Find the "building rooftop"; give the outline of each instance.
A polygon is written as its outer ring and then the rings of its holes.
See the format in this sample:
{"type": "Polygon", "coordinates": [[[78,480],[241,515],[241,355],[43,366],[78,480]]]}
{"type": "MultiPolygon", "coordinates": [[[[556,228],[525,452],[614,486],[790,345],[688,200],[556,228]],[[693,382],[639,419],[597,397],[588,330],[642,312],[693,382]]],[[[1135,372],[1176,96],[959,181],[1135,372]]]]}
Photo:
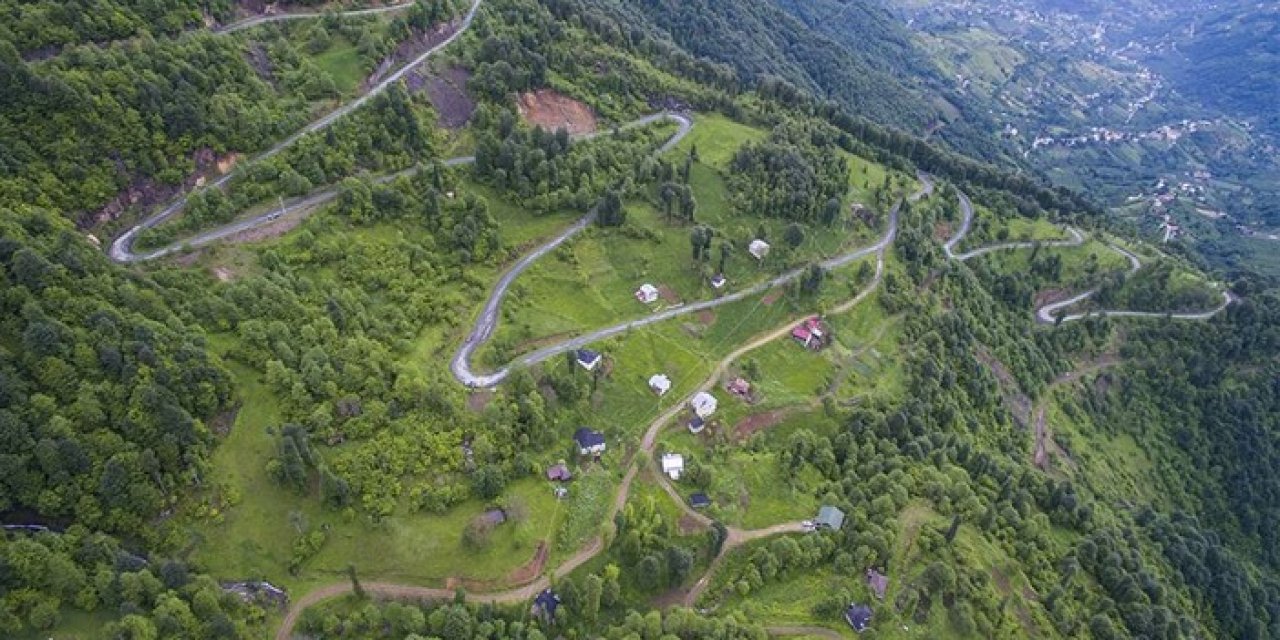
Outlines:
{"type": "Polygon", "coordinates": [[[581,427],[574,432],[574,441],[582,448],[588,448],[605,444],[605,438],[602,433],[586,427],[581,427]]]}
{"type": "Polygon", "coordinates": [[[864,605],[854,604],[850,604],[845,613],[845,618],[847,622],[856,632],[860,633],[866,630],[870,625],[873,613],[870,607],[864,605]]]}
{"type": "Polygon", "coordinates": [[[819,513],[816,519],[816,525],[833,530],[838,530],[842,527],[845,516],[844,512],[835,506],[825,505],[820,508],[819,513]]]}

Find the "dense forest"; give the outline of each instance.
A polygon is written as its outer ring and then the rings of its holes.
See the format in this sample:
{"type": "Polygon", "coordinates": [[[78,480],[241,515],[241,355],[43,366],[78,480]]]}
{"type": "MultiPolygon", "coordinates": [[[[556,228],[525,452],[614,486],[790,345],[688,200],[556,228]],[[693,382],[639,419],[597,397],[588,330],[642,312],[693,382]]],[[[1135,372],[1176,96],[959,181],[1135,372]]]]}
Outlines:
{"type": "MultiPolygon", "coordinates": [[[[217,35],[202,30],[176,38],[139,38],[98,46],[80,46],[43,62],[25,62],[10,39],[0,38],[0,207],[33,204],[73,215],[84,227],[105,223],[139,200],[143,205],[158,203],[180,188],[194,186],[194,171],[209,172],[232,154],[259,151],[301,128],[337,96],[331,78],[323,74],[292,40],[279,35],[281,27],[266,27],[262,35],[217,35]]],[[[394,19],[383,34],[367,25],[318,27],[302,35],[312,41],[342,35],[349,26],[369,71],[401,41],[426,28],[431,13],[441,14],[440,3],[424,4],[394,19]]]]}
{"type": "Polygon", "coordinates": [[[147,531],[142,525],[171,504],[175,489],[199,477],[214,438],[206,422],[231,401],[229,374],[206,351],[203,333],[193,328],[190,308],[172,301],[185,299],[182,290],[122,273],[65,222],[41,213],[20,215],[9,212],[3,219],[4,312],[0,400],[0,435],[4,437],[3,511],[29,512],[46,522],[76,522],[87,527],[118,533],[147,531]]]}
{"type": "Polygon", "coordinates": [[[810,224],[817,222],[830,226],[841,213],[841,198],[847,189],[849,165],[839,153],[839,148],[819,132],[786,125],[775,128],[769,140],[762,143],[745,145],[736,152],[731,163],[733,189],[743,208],[759,215],[772,216],[810,224]]]}
{"type": "Polygon", "coordinates": [[[30,2],[6,1],[0,8],[0,40],[11,42],[22,53],[32,53],[74,44],[115,41],[138,35],[172,36],[201,24],[204,10],[218,17],[230,15],[231,2],[196,3],[185,0],[170,0],[159,2],[124,1],[95,2],[92,6],[78,7],[56,2],[30,2]]]}
{"type": "Polygon", "coordinates": [[[0,512],[42,534],[6,534],[0,545],[0,628],[8,636],[26,629],[49,630],[57,624],[64,607],[90,611],[102,608],[123,612],[105,633],[111,637],[155,637],[156,633],[194,637],[246,637],[249,608],[179,561],[152,560],[126,551],[103,531],[127,537],[146,548],[162,546],[163,529],[149,525],[171,514],[182,491],[206,475],[215,430],[229,427],[218,413],[229,406],[233,393],[230,376],[219,360],[209,354],[204,334],[194,322],[191,291],[182,283],[125,273],[110,263],[64,220],[46,213],[5,211],[0,218],[0,276],[5,320],[0,325],[0,466],[3,470],[0,512]]]}

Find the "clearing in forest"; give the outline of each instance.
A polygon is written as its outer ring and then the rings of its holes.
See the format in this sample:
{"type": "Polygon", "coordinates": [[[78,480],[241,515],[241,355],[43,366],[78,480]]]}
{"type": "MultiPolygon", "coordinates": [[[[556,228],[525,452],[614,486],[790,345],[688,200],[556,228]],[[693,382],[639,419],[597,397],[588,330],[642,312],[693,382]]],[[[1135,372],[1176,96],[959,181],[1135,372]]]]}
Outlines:
{"type": "Polygon", "coordinates": [[[591,133],[597,130],[597,119],[590,107],[579,101],[549,89],[541,89],[524,93],[519,96],[518,109],[521,116],[532,125],[551,131],[556,131],[563,128],[572,135],[591,133]]]}

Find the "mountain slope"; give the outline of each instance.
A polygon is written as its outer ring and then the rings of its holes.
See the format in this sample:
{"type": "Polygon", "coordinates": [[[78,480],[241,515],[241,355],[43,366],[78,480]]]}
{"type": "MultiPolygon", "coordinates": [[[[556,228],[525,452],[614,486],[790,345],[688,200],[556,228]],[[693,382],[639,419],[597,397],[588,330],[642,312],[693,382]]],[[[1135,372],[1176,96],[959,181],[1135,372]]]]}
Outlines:
{"type": "Polygon", "coordinates": [[[1261,126],[1280,135],[1280,114],[1275,110],[1280,97],[1280,6],[1261,4],[1255,9],[1243,13],[1237,8],[1221,10],[1210,14],[1169,52],[1155,60],[1157,67],[1169,77],[1179,92],[1211,108],[1245,118],[1261,120],[1261,126]]]}
{"type": "MultiPolygon", "coordinates": [[[[925,60],[917,56],[904,56],[909,44],[897,26],[885,13],[867,10],[861,14],[872,20],[866,31],[888,34],[855,50],[809,29],[803,22],[768,0],[747,0],[733,3],[710,0],[648,0],[626,4],[615,0],[583,0],[587,3],[614,15],[625,16],[633,28],[654,31],[692,53],[731,65],[745,82],[753,83],[762,75],[779,76],[806,91],[835,100],[872,119],[919,133],[942,113],[922,97],[924,82],[933,75],[925,60]],[[886,68],[884,60],[897,60],[896,68],[886,68]]],[[[850,6],[871,8],[857,1],[850,6]]]]}

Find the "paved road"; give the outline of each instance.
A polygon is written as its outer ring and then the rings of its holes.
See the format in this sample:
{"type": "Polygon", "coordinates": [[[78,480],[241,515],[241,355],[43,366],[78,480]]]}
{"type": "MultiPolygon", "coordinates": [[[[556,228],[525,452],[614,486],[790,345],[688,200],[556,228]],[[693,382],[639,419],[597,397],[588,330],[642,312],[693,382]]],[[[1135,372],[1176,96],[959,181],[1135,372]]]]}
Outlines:
{"type": "MultiPolygon", "coordinates": [[[[452,360],[450,367],[457,379],[470,387],[492,387],[502,381],[509,373],[508,367],[488,375],[477,375],[470,370],[469,361],[475,350],[491,338],[497,325],[501,303],[512,283],[535,262],[584,229],[596,219],[597,212],[594,208],[575,223],[518,261],[501,276],[469,334],[452,360]]],[[[666,153],[688,135],[693,125],[692,119],[684,115],[671,113],[653,114],[631,123],[627,127],[643,126],[666,118],[677,122],[678,128],[675,134],[656,150],[657,154],[666,153]]],[[[587,139],[597,134],[582,137],[587,139]]]]}
{"type": "MultiPolygon", "coordinates": [[[[1044,324],[1077,321],[1090,316],[1161,318],[1184,320],[1208,320],[1225,309],[1237,299],[1231,292],[1223,290],[1223,302],[1213,309],[1202,312],[1186,313],[1170,313],[1118,310],[1099,310],[1057,317],[1058,312],[1084,301],[1097,294],[1099,289],[1095,288],[1060,301],[1044,305],[1034,312],[1037,321],[1044,324]]],[[[947,258],[963,261],[995,251],[1032,248],[1038,243],[1031,242],[1012,242],[988,246],[957,254],[954,249],[969,232],[974,215],[972,204],[965,193],[957,191],[963,217],[958,233],[942,245],[947,258]]],[[[1066,227],[1072,238],[1065,240],[1045,241],[1038,244],[1046,247],[1068,247],[1081,245],[1084,240],[1083,233],[1072,227],[1066,227]]],[[[1141,259],[1135,254],[1117,245],[1105,243],[1107,247],[1125,257],[1130,262],[1129,275],[1135,274],[1142,266],[1141,259]]]]}
{"type": "MultiPolygon", "coordinates": [[[[185,194],[169,205],[131,228],[112,242],[108,252],[109,257],[116,262],[127,263],[154,259],[179,251],[185,246],[200,246],[242,231],[267,224],[275,220],[279,212],[273,211],[214,232],[199,235],[195,238],[144,254],[137,254],[132,251],[132,246],[141,231],[154,227],[180,212],[186,205],[190,194],[185,194]]],[[[250,162],[256,162],[270,158],[291,146],[304,135],[323,130],[340,118],[358,109],[396,83],[414,68],[453,42],[470,27],[482,0],[473,0],[471,6],[456,29],[446,39],[432,47],[386,77],[354,100],[330,112],[253,158],[250,162]]],[[[203,188],[221,188],[236,174],[232,172],[222,175],[203,188]]]]}
{"type": "Polygon", "coordinates": [[[1064,227],[1065,231],[1072,237],[1064,240],[1052,240],[1036,242],[1011,242],[986,246],[961,253],[956,253],[955,248],[965,237],[970,230],[974,215],[973,205],[967,195],[962,192],[956,191],[963,215],[961,226],[957,233],[943,245],[944,253],[948,258],[963,261],[997,251],[1017,249],[1030,249],[1038,245],[1042,247],[1071,247],[1083,244],[1085,236],[1078,230],[1069,226],[1064,227]]]}
{"type": "Polygon", "coordinates": [[[254,16],[230,23],[213,29],[214,33],[232,33],[260,25],[275,22],[303,19],[314,19],[334,15],[340,17],[351,17],[394,12],[406,9],[415,5],[414,0],[398,4],[366,9],[337,12],[293,12],[254,16]]]}
{"type": "MultiPolygon", "coordinates": [[[[571,350],[638,328],[742,300],[795,280],[804,274],[808,266],[798,267],[766,281],[718,298],[674,307],[643,317],[592,331],[521,356],[511,363],[491,373],[477,373],[471,370],[470,359],[476,349],[491,338],[497,323],[501,303],[512,281],[535,261],[586,226],[595,214],[589,214],[564,232],[520,261],[504,275],[491,295],[474,328],[452,360],[451,369],[458,380],[470,388],[489,388],[501,383],[516,367],[526,367],[571,350]]],[[[875,243],[817,263],[822,268],[831,269],[846,265],[860,258],[883,251],[896,237],[900,205],[895,204],[890,212],[887,232],[875,243]]],[[[933,184],[926,181],[926,187],[917,196],[930,192],[933,184]]]]}

